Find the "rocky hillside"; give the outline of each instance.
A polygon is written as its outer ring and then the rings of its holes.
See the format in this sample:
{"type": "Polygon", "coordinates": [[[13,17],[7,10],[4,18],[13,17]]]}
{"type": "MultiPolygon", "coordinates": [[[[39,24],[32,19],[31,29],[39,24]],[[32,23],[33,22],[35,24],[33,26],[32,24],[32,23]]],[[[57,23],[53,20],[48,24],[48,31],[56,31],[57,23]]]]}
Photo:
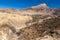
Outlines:
{"type": "Polygon", "coordinates": [[[46,4],[39,4],[41,5],[34,6],[30,8],[25,9],[17,10],[10,8],[4,9],[0,9],[0,40],[60,40],[60,13],[59,15],[60,11],[60,8],[53,9],[49,8],[46,4]]]}

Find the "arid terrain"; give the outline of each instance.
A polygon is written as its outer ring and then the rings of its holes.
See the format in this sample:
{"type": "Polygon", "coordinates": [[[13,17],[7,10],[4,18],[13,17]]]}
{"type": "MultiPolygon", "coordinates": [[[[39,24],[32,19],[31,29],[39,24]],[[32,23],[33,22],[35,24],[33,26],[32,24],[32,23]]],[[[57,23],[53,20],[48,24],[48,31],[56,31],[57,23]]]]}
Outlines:
{"type": "Polygon", "coordinates": [[[50,8],[45,4],[41,4],[39,5],[30,7],[30,8],[23,9],[17,10],[12,8],[0,9],[0,40],[60,40],[60,8],[56,8],[54,9],[50,8]]]}

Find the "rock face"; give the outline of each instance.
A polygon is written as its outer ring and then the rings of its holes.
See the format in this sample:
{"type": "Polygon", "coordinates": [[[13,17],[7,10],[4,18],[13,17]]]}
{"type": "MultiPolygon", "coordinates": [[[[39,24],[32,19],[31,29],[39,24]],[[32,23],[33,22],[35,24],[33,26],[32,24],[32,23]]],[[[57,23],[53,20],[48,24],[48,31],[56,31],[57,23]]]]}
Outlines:
{"type": "Polygon", "coordinates": [[[51,40],[51,39],[54,40],[60,40],[59,37],[60,39],[60,17],[59,12],[60,14],[59,8],[57,9],[51,9],[46,6],[46,4],[42,4],[40,5],[31,7],[31,8],[19,10],[11,9],[4,9],[0,10],[0,40],[51,40]],[[46,37],[47,34],[47,38],[46,37]],[[57,13],[59,14],[56,14],[57,13]],[[45,39],[45,38],[46,38],[46,39],[45,39]]]}

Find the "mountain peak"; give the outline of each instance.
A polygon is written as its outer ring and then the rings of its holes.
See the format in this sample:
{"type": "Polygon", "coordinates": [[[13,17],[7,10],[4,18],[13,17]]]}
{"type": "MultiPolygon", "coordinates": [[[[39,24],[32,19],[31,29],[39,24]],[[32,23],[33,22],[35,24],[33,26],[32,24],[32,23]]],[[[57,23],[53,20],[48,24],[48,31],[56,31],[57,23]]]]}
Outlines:
{"type": "Polygon", "coordinates": [[[33,8],[48,8],[48,6],[44,3],[36,6],[31,7],[33,8]]]}

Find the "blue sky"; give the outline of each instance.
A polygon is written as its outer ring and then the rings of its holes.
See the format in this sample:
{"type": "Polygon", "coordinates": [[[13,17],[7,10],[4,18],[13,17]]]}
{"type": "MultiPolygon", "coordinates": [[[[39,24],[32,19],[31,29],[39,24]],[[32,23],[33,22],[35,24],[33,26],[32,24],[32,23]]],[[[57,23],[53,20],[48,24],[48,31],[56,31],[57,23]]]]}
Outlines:
{"type": "Polygon", "coordinates": [[[0,0],[0,8],[13,8],[18,9],[29,8],[29,7],[38,5],[42,3],[46,3],[50,8],[55,8],[60,7],[60,0],[0,0]]]}

